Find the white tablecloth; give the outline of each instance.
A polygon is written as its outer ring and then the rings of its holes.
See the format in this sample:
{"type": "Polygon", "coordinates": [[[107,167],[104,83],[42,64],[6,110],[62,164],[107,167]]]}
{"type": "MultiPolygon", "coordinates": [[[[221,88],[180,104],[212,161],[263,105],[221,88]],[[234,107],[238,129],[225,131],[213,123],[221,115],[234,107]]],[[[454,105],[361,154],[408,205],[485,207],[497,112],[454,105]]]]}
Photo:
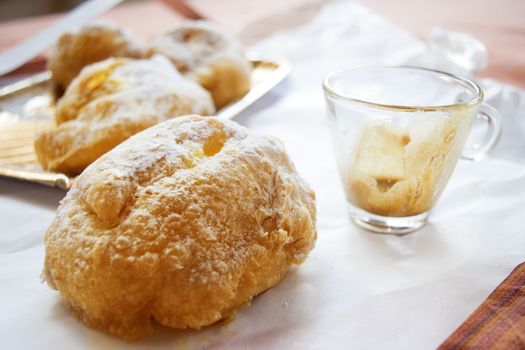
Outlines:
{"type": "Polygon", "coordinates": [[[375,235],[357,229],[349,220],[328,133],[320,80],[331,70],[346,65],[404,64],[412,62],[426,51],[424,44],[354,2],[335,2],[327,5],[304,26],[285,33],[277,33],[251,49],[271,55],[287,57],[293,63],[293,72],[288,79],[236,120],[243,125],[281,138],[300,173],[310,182],[317,194],[319,236],[317,244],[304,265],[292,270],[280,284],[255,299],[250,306],[238,311],[233,323],[205,328],[200,331],[172,331],[160,327],[152,337],[131,345],[83,326],[63,305],[58,294],[40,281],[44,253],[43,236],[59,201],[64,195],[63,191],[0,178],[0,346],[5,349],[140,348],[232,348],[261,349],[356,348],[423,349],[436,347],[470,314],[525,256],[525,92],[489,81],[483,82],[488,98],[502,113],[504,131],[499,146],[490,157],[480,162],[460,161],[444,194],[432,214],[430,223],[420,231],[403,237],[375,235]]]}

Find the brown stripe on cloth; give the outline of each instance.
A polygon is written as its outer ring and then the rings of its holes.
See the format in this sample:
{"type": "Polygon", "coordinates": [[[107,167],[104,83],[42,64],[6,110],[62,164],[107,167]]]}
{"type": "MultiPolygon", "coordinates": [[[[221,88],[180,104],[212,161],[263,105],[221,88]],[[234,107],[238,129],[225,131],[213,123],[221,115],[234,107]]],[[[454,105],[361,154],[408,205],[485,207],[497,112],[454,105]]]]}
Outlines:
{"type": "Polygon", "coordinates": [[[525,261],[514,269],[511,273],[468,318],[453,334],[440,345],[439,350],[460,349],[473,349],[512,350],[525,349],[525,261]]]}

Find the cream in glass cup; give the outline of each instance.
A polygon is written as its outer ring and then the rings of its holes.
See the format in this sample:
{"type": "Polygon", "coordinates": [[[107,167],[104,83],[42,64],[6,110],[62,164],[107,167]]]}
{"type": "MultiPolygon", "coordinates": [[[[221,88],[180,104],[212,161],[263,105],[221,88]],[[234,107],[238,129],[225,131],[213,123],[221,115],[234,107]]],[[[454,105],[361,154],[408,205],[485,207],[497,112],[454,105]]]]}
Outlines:
{"type": "Polygon", "coordinates": [[[328,75],[323,83],[328,112],[328,117],[338,166],[352,220],[359,226],[372,232],[402,234],[417,230],[427,222],[429,212],[433,207],[444,189],[464,148],[474,118],[482,118],[488,122],[487,136],[482,146],[463,155],[469,159],[481,159],[496,142],[501,130],[499,114],[491,107],[483,103],[483,93],[477,84],[469,80],[442,72],[414,67],[369,67],[338,70],[328,75]]]}

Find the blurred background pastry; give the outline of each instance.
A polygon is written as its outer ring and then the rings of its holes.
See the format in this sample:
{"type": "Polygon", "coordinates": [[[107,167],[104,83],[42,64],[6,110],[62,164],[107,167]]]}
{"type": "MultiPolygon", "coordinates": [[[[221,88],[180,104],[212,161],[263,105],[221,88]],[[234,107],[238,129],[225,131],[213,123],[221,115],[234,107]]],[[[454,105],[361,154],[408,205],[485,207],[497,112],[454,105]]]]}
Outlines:
{"type": "Polygon", "coordinates": [[[120,58],[116,59],[112,58],[87,66],[71,84],[57,105],[56,114],[57,127],[38,134],[34,145],[38,161],[44,169],[74,175],[79,173],[99,157],[132,135],[157,123],[177,116],[194,113],[204,115],[212,114],[215,110],[209,93],[198,84],[180,75],[168,60],[160,56],[156,56],[150,59],[139,60],[120,58]]]}
{"type": "Polygon", "coordinates": [[[215,25],[206,21],[188,21],[172,31],[155,39],[149,50],[149,55],[157,53],[167,56],[174,64],[180,72],[196,80],[211,93],[217,110],[221,108],[243,96],[250,88],[250,82],[251,64],[245,56],[242,46],[237,40],[230,36],[215,25]]]}
{"type": "Polygon", "coordinates": [[[69,32],[65,33],[60,37],[53,50],[48,60],[48,67],[52,74],[52,78],[61,89],[65,90],[70,83],[80,72],[83,67],[92,63],[100,61],[110,57],[121,57],[140,58],[144,56],[145,50],[144,46],[139,39],[126,29],[107,21],[86,26],[74,32],[69,32]]]}

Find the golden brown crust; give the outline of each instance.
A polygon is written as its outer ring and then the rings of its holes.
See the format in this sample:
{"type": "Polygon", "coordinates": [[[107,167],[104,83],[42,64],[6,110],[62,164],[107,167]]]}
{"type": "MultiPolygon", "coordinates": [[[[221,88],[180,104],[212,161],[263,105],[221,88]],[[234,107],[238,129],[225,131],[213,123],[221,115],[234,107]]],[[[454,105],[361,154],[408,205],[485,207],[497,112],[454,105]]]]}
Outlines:
{"type": "Polygon", "coordinates": [[[127,339],[137,338],[152,331],[152,318],[164,325],[176,328],[200,328],[226,317],[253,297],[276,284],[284,275],[290,265],[303,262],[316,240],[314,192],[298,175],[279,141],[254,134],[232,122],[211,118],[189,116],[174,119],[155,126],[134,136],[99,159],[81,174],[61,204],[45,238],[46,254],[44,271],[47,282],[60,292],[79,318],[87,324],[127,339]]]}
{"type": "Polygon", "coordinates": [[[35,151],[38,160],[44,169],[73,175],[77,174],[103,154],[136,133],[169,118],[192,113],[206,115],[214,113],[214,107],[209,93],[197,84],[179,75],[169,61],[161,57],[155,57],[150,60],[109,59],[86,67],[70,86],[57,106],[56,115],[58,127],[41,133],[35,141],[35,151]]]}
{"type": "Polygon", "coordinates": [[[156,39],[149,50],[149,54],[158,53],[167,56],[174,64],[181,73],[186,74],[196,80],[211,93],[217,110],[241,97],[250,89],[251,64],[246,58],[240,43],[211,23],[204,21],[188,21],[172,31],[156,39]]]}
{"type": "Polygon", "coordinates": [[[69,84],[80,72],[84,66],[103,60],[110,57],[119,57],[140,58],[145,56],[145,49],[138,39],[125,29],[111,23],[98,23],[83,27],[79,31],[75,32],[64,33],[59,39],[48,61],[48,67],[52,73],[52,78],[62,89],[66,89],[69,84]]]}

